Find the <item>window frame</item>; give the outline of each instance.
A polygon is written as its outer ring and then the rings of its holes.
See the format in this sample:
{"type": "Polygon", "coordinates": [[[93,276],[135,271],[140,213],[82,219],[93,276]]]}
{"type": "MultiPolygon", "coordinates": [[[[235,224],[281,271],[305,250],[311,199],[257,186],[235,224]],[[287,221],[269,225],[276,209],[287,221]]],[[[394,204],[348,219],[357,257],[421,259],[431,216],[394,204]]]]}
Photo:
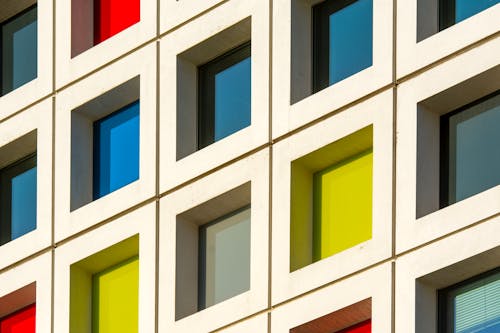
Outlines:
{"type": "Polygon", "coordinates": [[[197,149],[199,150],[204,148],[215,142],[214,136],[215,126],[215,75],[220,72],[250,57],[251,57],[251,41],[247,41],[210,61],[198,67],[198,89],[197,94],[198,98],[197,107],[197,149]]]}
{"type": "MultiPolygon", "coordinates": [[[[251,210],[251,204],[248,204],[233,211],[204,224],[200,225],[198,233],[199,237],[198,242],[198,306],[198,312],[207,308],[206,301],[206,252],[207,254],[206,247],[207,243],[206,240],[207,228],[216,224],[224,221],[231,217],[236,215],[246,210],[251,210]]],[[[251,233],[247,236],[251,237],[251,233]]]]}
{"type": "MultiPolygon", "coordinates": [[[[439,165],[439,210],[460,201],[460,200],[451,202],[449,187],[450,185],[449,181],[450,153],[449,122],[451,117],[460,113],[465,112],[471,108],[497,96],[500,95],[500,89],[496,91],[471,102],[454,110],[440,116],[439,126],[440,130],[440,141],[439,146],[440,150],[439,165]]],[[[486,110],[482,112],[488,111],[486,110]]]]}
{"type": "Polygon", "coordinates": [[[500,273],[500,266],[495,268],[464,280],[450,286],[437,290],[437,331],[441,333],[453,333],[453,326],[452,326],[454,322],[453,309],[448,306],[448,298],[449,294],[453,292],[468,286],[473,287],[476,283],[495,275],[500,273]]]}
{"type": "MultiPolygon", "coordinates": [[[[38,25],[38,3],[37,1],[32,5],[31,5],[0,23],[0,97],[4,96],[13,91],[17,89],[17,88],[12,89],[4,94],[3,91],[4,85],[3,78],[3,60],[4,62],[3,55],[3,29],[5,25],[14,21],[20,17],[35,9],[37,14],[35,14],[37,25],[38,25]]],[[[37,49],[37,53],[36,57],[38,62],[38,46],[37,49]]],[[[38,67],[37,70],[37,74],[34,79],[38,78],[38,67]]],[[[31,81],[31,80],[24,83],[23,85],[31,81]]],[[[37,37],[37,44],[38,42],[38,35],[37,37]]]]}
{"type": "Polygon", "coordinates": [[[12,241],[12,237],[11,233],[12,229],[12,213],[11,209],[12,195],[12,188],[10,180],[18,175],[31,169],[37,166],[37,159],[36,152],[34,152],[0,169],[0,246],[12,241]]]}
{"type": "Polygon", "coordinates": [[[329,66],[330,62],[329,57],[329,52],[319,52],[319,50],[328,50],[330,37],[329,20],[330,15],[354,3],[359,0],[337,0],[339,1],[326,0],[312,7],[312,86],[312,93],[315,93],[329,86],[329,66]]]}

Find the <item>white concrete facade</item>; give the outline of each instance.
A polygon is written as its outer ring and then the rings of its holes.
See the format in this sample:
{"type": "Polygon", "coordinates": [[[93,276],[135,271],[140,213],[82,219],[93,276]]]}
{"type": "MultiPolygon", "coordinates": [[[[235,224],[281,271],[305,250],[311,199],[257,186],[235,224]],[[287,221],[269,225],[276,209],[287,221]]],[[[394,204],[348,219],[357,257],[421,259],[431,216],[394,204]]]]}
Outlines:
{"type": "Polygon", "coordinates": [[[500,185],[439,210],[439,116],[500,89],[500,3],[417,43],[417,0],[373,0],[373,65],[315,94],[311,94],[311,7],[319,0],[141,0],[141,21],[73,58],[71,57],[71,1],[38,0],[38,78],[0,98],[0,169],[30,152],[37,151],[37,229],[0,246],[0,318],[37,301],[36,333],[69,333],[70,296],[70,266],[131,237],[139,236],[139,333],[166,332],[287,333],[295,327],[370,298],[373,333],[436,333],[436,290],[500,266],[500,185]],[[290,273],[290,192],[291,162],[368,126],[373,127],[373,214],[371,239],[290,273]],[[200,150],[193,149],[192,132],[178,133],[180,109],[186,110],[187,118],[196,117],[196,68],[246,41],[251,41],[252,80],[251,125],[200,150]],[[178,318],[178,297],[196,298],[197,260],[197,227],[246,205],[251,205],[250,290],[217,304],[178,318]],[[90,131],[91,123],[115,110],[131,99],[140,99],[140,136],[139,179],[99,199],[80,199],[71,184],[91,184],[92,168],[81,164],[88,152],[75,159],[75,150],[92,145],[74,133],[90,131]],[[192,270],[191,280],[179,287],[177,273],[192,270]],[[191,261],[183,263],[178,254],[181,249],[191,261]],[[190,152],[179,159],[179,148],[190,152]]]}

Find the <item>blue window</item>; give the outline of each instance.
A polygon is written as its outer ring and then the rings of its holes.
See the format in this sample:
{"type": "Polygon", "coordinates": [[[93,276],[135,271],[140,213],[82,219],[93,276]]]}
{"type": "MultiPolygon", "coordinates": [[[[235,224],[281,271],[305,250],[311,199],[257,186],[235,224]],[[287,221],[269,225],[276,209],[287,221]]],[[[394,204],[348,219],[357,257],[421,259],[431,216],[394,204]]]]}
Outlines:
{"type": "Polygon", "coordinates": [[[198,117],[198,149],[203,148],[236,132],[250,125],[251,121],[251,54],[250,44],[247,43],[204,65],[199,68],[199,94],[198,117]]]}
{"type": "Polygon", "coordinates": [[[113,113],[106,117],[95,122],[93,127],[94,137],[93,184],[93,194],[94,200],[104,196],[138,179],[139,177],[139,112],[140,106],[139,101],[137,101],[113,113]]]}
{"type": "Polygon", "coordinates": [[[0,24],[1,56],[1,78],[0,83],[2,96],[32,80],[37,77],[37,8],[36,5],[0,24]]]}
{"type": "Polygon", "coordinates": [[[440,0],[440,30],[445,29],[470,17],[499,3],[500,0],[440,0]]]}
{"type": "Polygon", "coordinates": [[[496,333],[500,332],[500,269],[497,268],[493,270],[438,291],[438,324],[440,333],[496,333]]]}
{"type": "Polygon", "coordinates": [[[313,90],[316,92],[359,72],[372,65],[373,41],[373,0],[328,0],[313,7],[313,90]]]}
{"type": "Polygon", "coordinates": [[[23,235],[35,229],[36,229],[37,193],[37,178],[36,155],[32,154],[25,158],[6,167],[0,171],[0,246],[23,235]]]}
{"type": "Polygon", "coordinates": [[[441,172],[441,206],[446,206],[467,198],[500,184],[500,100],[500,93],[497,92],[441,117],[441,146],[442,151],[441,172]]]}

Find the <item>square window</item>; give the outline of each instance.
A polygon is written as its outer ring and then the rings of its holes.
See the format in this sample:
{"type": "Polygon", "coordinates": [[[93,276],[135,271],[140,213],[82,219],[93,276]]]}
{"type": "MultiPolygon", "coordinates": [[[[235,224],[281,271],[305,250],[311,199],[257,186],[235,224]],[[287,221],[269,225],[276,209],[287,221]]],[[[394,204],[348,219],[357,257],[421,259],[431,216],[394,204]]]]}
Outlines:
{"type": "Polygon", "coordinates": [[[94,200],[110,193],[134,181],[139,178],[139,101],[132,103],[106,117],[95,121],[93,125],[94,139],[94,159],[93,172],[94,176],[93,195],[94,200]]]}
{"type": "Polygon", "coordinates": [[[500,184],[500,147],[498,143],[500,139],[500,94],[498,91],[493,94],[441,116],[441,156],[440,179],[441,183],[440,192],[441,208],[477,194],[500,184]]]}
{"type": "Polygon", "coordinates": [[[329,0],[313,6],[313,91],[316,92],[338,82],[371,66],[373,62],[373,0],[349,0],[335,1],[329,0]]]}
{"type": "Polygon", "coordinates": [[[36,306],[37,305],[33,304],[26,307],[8,315],[0,319],[0,332],[11,333],[35,333],[36,313],[36,306]]]}
{"type": "Polygon", "coordinates": [[[198,125],[198,150],[203,148],[250,125],[251,121],[251,48],[250,43],[246,43],[198,68],[199,86],[198,125]]]}
{"type": "Polygon", "coordinates": [[[290,267],[290,271],[296,270],[315,262],[345,250],[370,239],[372,235],[372,181],[373,163],[372,140],[372,127],[370,126],[304,156],[292,162],[291,173],[290,267]]]}
{"type": "Polygon", "coordinates": [[[289,333],[371,333],[371,306],[372,302],[371,299],[366,299],[333,312],[326,315],[290,329],[289,333]]]}
{"type": "Polygon", "coordinates": [[[250,206],[237,211],[233,212],[207,224],[200,226],[199,235],[199,285],[200,291],[199,308],[200,310],[213,305],[237,295],[250,289],[250,206]]]}
{"type": "Polygon", "coordinates": [[[500,2],[499,0],[476,0],[472,1],[468,0],[439,0],[439,30],[443,30],[472,16],[478,13],[491,7],[500,2]]]}
{"type": "Polygon", "coordinates": [[[498,303],[500,299],[500,268],[495,269],[438,291],[438,322],[439,332],[448,333],[461,333],[470,332],[493,333],[500,331],[500,307],[498,303]]]}
{"type": "Polygon", "coordinates": [[[251,66],[251,18],[246,18],[241,21],[177,55],[177,80],[176,147],[176,160],[180,160],[187,156],[251,125],[251,66]]]}
{"type": "Polygon", "coordinates": [[[250,290],[250,240],[251,224],[250,217],[251,213],[250,202],[250,183],[246,183],[204,203],[177,215],[176,242],[176,262],[187,263],[176,267],[176,320],[178,320],[250,290]]]}
{"type": "Polygon", "coordinates": [[[1,92],[0,96],[7,94],[37,77],[37,5],[34,5],[4,22],[0,22],[0,46],[1,78],[0,82],[1,92]]]}
{"type": "Polygon", "coordinates": [[[139,265],[138,248],[139,237],[134,236],[80,261],[71,265],[70,274],[70,332],[138,332],[139,265]]]}
{"type": "Polygon", "coordinates": [[[71,51],[73,57],[102,42],[125,29],[140,21],[140,0],[72,0],[71,6],[72,10],[72,30],[71,51]]]}
{"type": "Polygon", "coordinates": [[[71,207],[72,211],[109,194],[139,179],[140,110],[139,93],[139,77],[136,77],[96,98],[74,109],[71,114],[71,207]]]}
{"type": "Polygon", "coordinates": [[[37,193],[37,181],[36,152],[0,170],[0,245],[4,244],[36,229],[37,193]]]}

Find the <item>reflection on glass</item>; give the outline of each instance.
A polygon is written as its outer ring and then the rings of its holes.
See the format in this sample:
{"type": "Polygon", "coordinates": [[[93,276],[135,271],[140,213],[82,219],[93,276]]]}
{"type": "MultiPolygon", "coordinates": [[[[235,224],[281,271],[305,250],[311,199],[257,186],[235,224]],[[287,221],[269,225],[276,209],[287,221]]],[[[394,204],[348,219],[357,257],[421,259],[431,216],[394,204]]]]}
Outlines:
{"type": "Polygon", "coordinates": [[[94,123],[94,200],[112,192],[138,179],[139,177],[139,102],[137,101],[110,115],[94,123]]]}
{"type": "Polygon", "coordinates": [[[499,127],[500,121],[500,94],[497,95],[482,102],[450,116],[448,126],[449,142],[448,196],[450,204],[464,199],[500,184],[500,131],[499,127]]]}
{"type": "Polygon", "coordinates": [[[250,289],[250,208],[245,209],[237,212],[201,227],[200,232],[200,301],[199,308],[202,309],[218,303],[246,291],[250,289]]]}
{"type": "Polygon", "coordinates": [[[35,7],[1,25],[1,70],[2,74],[1,83],[1,95],[6,94],[32,80],[37,77],[37,8],[35,7]]]}
{"type": "Polygon", "coordinates": [[[333,84],[342,80],[372,65],[372,54],[373,6],[372,0],[358,0],[352,4],[341,9],[330,15],[329,20],[329,56],[329,85],[333,84]]]}

